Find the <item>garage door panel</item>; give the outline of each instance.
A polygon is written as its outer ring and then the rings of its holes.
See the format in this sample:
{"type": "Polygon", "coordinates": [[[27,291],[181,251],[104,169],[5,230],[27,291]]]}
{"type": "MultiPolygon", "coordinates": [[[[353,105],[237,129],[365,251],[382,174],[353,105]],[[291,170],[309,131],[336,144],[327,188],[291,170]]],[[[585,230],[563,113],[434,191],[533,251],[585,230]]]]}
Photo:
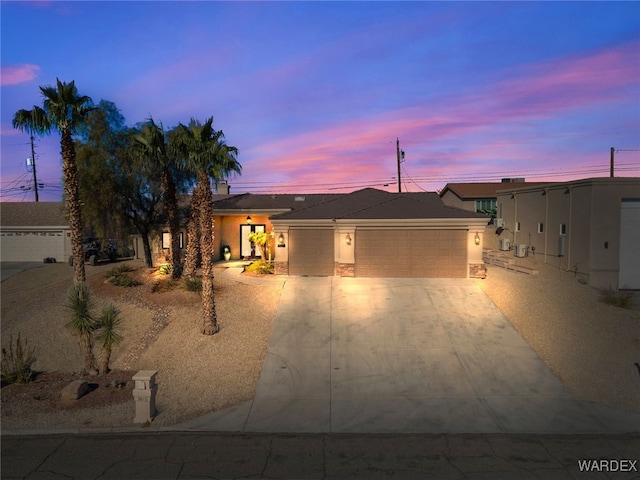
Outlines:
{"type": "Polygon", "coordinates": [[[333,229],[292,229],[289,233],[289,275],[305,275],[332,276],[334,273],[334,233],[333,229]]]}
{"type": "Polygon", "coordinates": [[[356,266],[355,271],[356,276],[365,277],[450,278],[465,278],[467,273],[466,230],[419,230],[358,230],[356,234],[355,257],[356,266]]]}
{"type": "Polygon", "coordinates": [[[5,231],[0,234],[0,248],[2,261],[37,261],[41,262],[44,258],[51,257],[59,261],[64,261],[64,235],[62,231],[17,231],[9,232],[5,231]]]}

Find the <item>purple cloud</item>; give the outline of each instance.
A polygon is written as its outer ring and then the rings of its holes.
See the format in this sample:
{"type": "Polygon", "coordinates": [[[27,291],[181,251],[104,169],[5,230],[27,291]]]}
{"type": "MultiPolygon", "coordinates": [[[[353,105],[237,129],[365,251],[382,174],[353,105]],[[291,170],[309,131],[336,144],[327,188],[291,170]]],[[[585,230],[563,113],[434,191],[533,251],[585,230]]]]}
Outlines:
{"type": "Polygon", "coordinates": [[[38,65],[30,64],[18,65],[4,66],[0,67],[0,86],[16,85],[29,82],[35,79],[40,71],[40,67],[38,65]]]}

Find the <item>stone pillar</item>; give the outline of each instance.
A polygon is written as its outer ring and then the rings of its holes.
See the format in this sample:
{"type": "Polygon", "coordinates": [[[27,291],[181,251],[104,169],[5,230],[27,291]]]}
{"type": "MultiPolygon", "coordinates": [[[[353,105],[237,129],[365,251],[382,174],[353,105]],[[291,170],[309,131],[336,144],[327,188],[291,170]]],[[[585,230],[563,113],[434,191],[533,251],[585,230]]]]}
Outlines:
{"type": "Polygon", "coordinates": [[[135,383],[133,394],[135,405],[135,414],[134,423],[143,423],[150,422],[156,414],[155,398],[157,390],[157,386],[155,383],[155,377],[158,371],[146,370],[142,370],[132,377],[135,383]]]}

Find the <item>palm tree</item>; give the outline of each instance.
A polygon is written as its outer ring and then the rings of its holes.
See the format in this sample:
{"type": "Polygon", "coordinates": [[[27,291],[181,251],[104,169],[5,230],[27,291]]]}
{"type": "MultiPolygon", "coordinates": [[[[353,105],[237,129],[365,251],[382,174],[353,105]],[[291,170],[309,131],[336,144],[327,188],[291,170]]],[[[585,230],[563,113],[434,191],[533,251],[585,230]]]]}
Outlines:
{"type": "Polygon", "coordinates": [[[97,323],[99,329],[95,338],[99,342],[101,349],[99,360],[99,373],[102,375],[109,373],[109,363],[113,347],[119,344],[123,338],[117,331],[121,323],[120,311],[114,306],[110,304],[103,307],[101,315],[97,323]]]}
{"type": "Polygon", "coordinates": [[[176,149],[181,151],[188,167],[197,174],[197,184],[192,197],[192,212],[197,212],[200,235],[199,239],[202,262],[202,297],[203,315],[201,333],[209,335],[213,335],[219,331],[217,319],[213,282],[213,222],[212,199],[210,176],[219,179],[223,171],[240,171],[241,167],[235,159],[237,151],[236,147],[229,147],[224,144],[222,131],[213,130],[213,116],[203,124],[192,118],[189,127],[179,124],[176,139],[176,149]]]}
{"type": "Polygon", "coordinates": [[[175,177],[176,163],[169,155],[167,139],[162,125],[157,125],[151,117],[140,133],[132,137],[141,148],[142,155],[149,161],[161,166],[162,172],[161,178],[164,207],[167,216],[171,238],[170,253],[173,279],[180,278],[182,270],[179,251],[180,245],[178,208],[175,177]]]}
{"type": "Polygon", "coordinates": [[[74,335],[78,337],[83,358],[85,371],[91,375],[95,375],[97,372],[95,366],[95,359],[93,353],[92,335],[97,325],[90,312],[92,303],[92,299],[85,283],[77,283],[68,291],[66,307],[71,311],[71,319],[66,325],[74,335]]]}
{"type": "MultiPolygon", "coordinates": [[[[232,173],[241,174],[242,168],[237,159],[238,151],[236,147],[226,145],[223,132],[213,130],[210,125],[208,129],[212,150],[211,161],[205,165],[205,169],[208,174],[216,183],[226,178],[232,173]]],[[[192,277],[196,272],[198,254],[200,250],[200,237],[199,206],[201,202],[201,192],[199,181],[193,191],[190,203],[190,216],[187,236],[188,240],[186,254],[185,267],[183,271],[183,276],[192,277]]],[[[209,118],[203,127],[197,121],[192,119],[189,128],[204,128],[209,121],[213,122],[213,118],[209,118]]],[[[193,171],[198,176],[198,168],[193,171]]],[[[181,124],[183,135],[185,127],[181,124]]],[[[178,134],[178,139],[182,138],[178,134]]]]}
{"type": "Polygon", "coordinates": [[[83,224],[81,214],[76,163],[75,158],[75,148],[72,136],[80,125],[87,113],[91,110],[92,100],[87,96],[79,96],[74,80],[68,83],[57,80],[57,87],[41,86],[40,90],[44,98],[42,108],[35,106],[33,110],[20,110],[14,115],[13,122],[14,127],[30,134],[49,134],[53,128],[61,133],[61,150],[63,163],[64,191],[67,215],[71,231],[71,240],[73,256],[74,280],[75,285],[85,282],[85,275],[83,249],[83,224]]]}

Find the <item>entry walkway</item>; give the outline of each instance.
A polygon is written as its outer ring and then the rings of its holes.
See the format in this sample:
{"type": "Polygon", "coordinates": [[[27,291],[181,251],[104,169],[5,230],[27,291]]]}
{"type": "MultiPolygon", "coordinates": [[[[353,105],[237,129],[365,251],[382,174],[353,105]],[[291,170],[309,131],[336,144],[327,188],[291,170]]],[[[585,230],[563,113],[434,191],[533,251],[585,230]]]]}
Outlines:
{"type": "Polygon", "coordinates": [[[640,432],[640,414],[574,399],[487,296],[471,281],[463,279],[363,279],[332,277],[287,277],[276,316],[255,398],[240,405],[175,426],[177,430],[266,432],[405,433],[608,433],[640,432]]]}

